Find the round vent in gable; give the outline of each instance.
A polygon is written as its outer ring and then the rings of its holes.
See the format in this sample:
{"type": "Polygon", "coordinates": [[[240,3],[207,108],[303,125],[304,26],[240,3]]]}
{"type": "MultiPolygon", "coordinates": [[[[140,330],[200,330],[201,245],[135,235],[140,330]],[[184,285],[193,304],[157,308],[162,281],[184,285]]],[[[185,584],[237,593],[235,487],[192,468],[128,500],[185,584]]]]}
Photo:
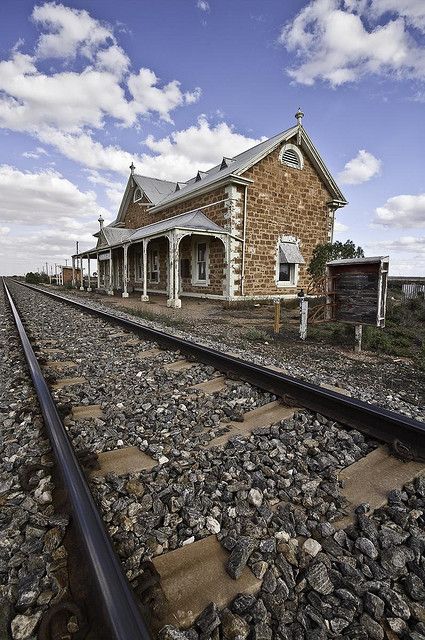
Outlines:
{"type": "Polygon", "coordinates": [[[143,196],[143,194],[142,190],[138,187],[137,187],[134,192],[133,202],[135,202],[135,203],[141,200],[143,196]]]}
{"type": "Polygon", "coordinates": [[[299,169],[303,169],[303,158],[301,153],[299,149],[295,145],[289,144],[285,144],[282,148],[280,155],[280,161],[284,164],[293,168],[299,169]]]}

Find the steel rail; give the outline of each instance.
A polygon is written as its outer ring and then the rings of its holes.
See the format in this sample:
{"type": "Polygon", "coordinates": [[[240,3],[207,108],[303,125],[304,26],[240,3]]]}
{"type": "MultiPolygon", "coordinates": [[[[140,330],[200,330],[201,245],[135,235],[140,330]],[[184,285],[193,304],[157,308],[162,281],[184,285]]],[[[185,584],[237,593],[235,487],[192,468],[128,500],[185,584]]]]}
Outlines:
{"type": "Polygon", "coordinates": [[[3,284],[19,335],[44,419],[45,424],[72,512],[72,522],[76,526],[84,553],[84,561],[88,564],[93,582],[90,586],[90,590],[94,590],[94,600],[99,608],[94,617],[104,624],[108,640],[151,640],[151,635],[141,615],[138,604],[111,543],[83,473],[74,454],[73,448],[59,415],[7,285],[3,278],[3,284]]]}
{"type": "Polygon", "coordinates": [[[425,460],[425,423],[411,418],[333,391],[244,360],[225,353],[140,324],[129,319],[120,317],[106,311],[95,309],[75,300],[17,281],[13,281],[23,286],[113,323],[120,325],[144,337],[181,352],[223,372],[232,374],[280,397],[293,406],[301,406],[321,414],[395,447],[398,452],[407,458],[425,460]]]}

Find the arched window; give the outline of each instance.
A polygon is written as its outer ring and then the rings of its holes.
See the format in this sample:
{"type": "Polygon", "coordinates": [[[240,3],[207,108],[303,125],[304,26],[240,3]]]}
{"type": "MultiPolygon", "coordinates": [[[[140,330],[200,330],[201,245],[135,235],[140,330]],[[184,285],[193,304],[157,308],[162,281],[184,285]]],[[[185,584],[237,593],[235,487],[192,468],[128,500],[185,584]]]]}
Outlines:
{"type": "Polygon", "coordinates": [[[303,157],[301,152],[298,147],[292,144],[288,143],[283,146],[281,150],[279,158],[281,163],[286,165],[292,168],[301,169],[303,168],[303,157]]]}
{"type": "Polygon", "coordinates": [[[143,194],[142,190],[138,187],[137,187],[134,192],[133,202],[137,202],[141,200],[143,196],[143,194]]]}

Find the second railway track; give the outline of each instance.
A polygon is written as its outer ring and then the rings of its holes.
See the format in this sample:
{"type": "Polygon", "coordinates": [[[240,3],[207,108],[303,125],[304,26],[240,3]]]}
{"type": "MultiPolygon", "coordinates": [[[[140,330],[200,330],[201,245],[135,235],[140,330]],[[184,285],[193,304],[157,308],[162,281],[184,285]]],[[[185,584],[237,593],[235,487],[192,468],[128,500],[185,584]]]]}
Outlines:
{"type": "Polygon", "coordinates": [[[233,358],[136,325],[94,314],[17,284],[10,285],[32,342],[43,364],[54,398],[75,448],[98,454],[98,469],[89,471],[91,487],[128,577],[149,615],[155,634],[165,622],[179,627],[196,626],[184,636],[166,626],[162,638],[267,638],[378,637],[399,624],[401,637],[425,631],[419,612],[405,611],[397,598],[418,601],[408,589],[400,595],[399,588],[412,573],[411,583],[424,578],[423,547],[419,557],[406,550],[404,533],[409,522],[409,537],[418,538],[422,514],[402,525],[401,513],[420,509],[424,482],[412,479],[421,472],[421,464],[390,459],[373,438],[392,444],[408,458],[425,458],[424,424],[233,358]],[[359,477],[369,475],[374,465],[394,465],[397,487],[411,479],[408,493],[395,492],[388,514],[375,494],[377,517],[364,515],[368,507],[360,508],[356,530],[352,510],[360,501],[356,492],[359,477]],[[387,570],[392,561],[385,555],[382,569],[381,550],[398,547],[402,568],[387,570]],[[354,503],[350,505],[340,487],[339,474],[349,467],[353,470],[345,476],[354,503]],[[400,537],[391,545],[380,539],[381,528],[390,526],[400,537]],[[384,605],[379,620],[370,610],[376,596],[384,605]],[[356,577],[363,586],[359,593],[353,585],[356,577]],[[358,431],[342,429],[336,420],[358,431]],[[351,537],[340,528],[349,525],[351,537]]]}

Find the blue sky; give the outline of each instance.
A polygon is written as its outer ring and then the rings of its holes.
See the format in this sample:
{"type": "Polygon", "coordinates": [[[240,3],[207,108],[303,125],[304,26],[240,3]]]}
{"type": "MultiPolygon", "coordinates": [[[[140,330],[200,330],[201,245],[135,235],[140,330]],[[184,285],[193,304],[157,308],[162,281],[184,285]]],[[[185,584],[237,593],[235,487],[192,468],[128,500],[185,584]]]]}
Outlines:
{"type": "Polygon", "coordinates": [[[392,274],[425,275],[425,2],[421,0],[283,0],[134,0],[51,3],[3,0],[0,36],[0,273],[22,273],[46,263],[61,263],[73,253],[77,238],[82,248],[92,246],[100,212],[108,222],[115,217],[132,158],[139,173],[182,181],[205,168],[293,125],[296,108],[303,108],[306,128],[350,203],[338,213],[337,239],[351,238],[363,247],[367,255],[390,254],[392,274]]]}

